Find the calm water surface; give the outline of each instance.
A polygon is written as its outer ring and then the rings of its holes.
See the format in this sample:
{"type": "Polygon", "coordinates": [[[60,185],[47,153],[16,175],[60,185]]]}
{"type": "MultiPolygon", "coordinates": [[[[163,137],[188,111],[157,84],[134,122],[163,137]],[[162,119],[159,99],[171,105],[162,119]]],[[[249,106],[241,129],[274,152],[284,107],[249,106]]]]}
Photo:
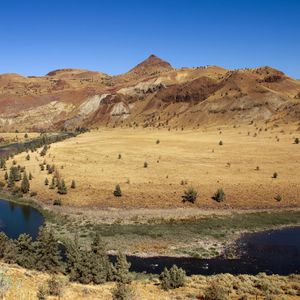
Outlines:
{"type": "Polygon", "coordinates": [[[21,233],[25,233],[29,234],[34,238],[36,238],[38,231],[39,227],[43,224],[44,220],[43,216],[35,209],[31,207],[26,205],[22,205],[0,199],[0,231],[3,231],[8,237],[13,238],[17,238],[21,233]]]}

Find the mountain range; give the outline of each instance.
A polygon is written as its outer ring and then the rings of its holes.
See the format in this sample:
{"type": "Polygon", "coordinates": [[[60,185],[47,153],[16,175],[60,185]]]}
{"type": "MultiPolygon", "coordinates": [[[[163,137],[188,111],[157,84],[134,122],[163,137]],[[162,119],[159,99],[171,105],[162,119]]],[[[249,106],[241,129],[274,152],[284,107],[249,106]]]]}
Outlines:
{"type": "Polygon", "coordinates": [[[174,128],[196,128],[202,125],[221,124],[238,124],[259,121],[275,124],[294,123],[300,126],[300,80],[296,80],[273,68],[267,66],[263,67],[231,70],[216,66],[206,66],[191,68],[174,68],[167,62],[152,54],[148,58],[124,74],[113,76],[103,73],[80,69],[61,69],[52,71],[44,76],[30,76],[26,77],[12,73],[0,75],[0,131],[24,130],[31,131],[71,129],[78,127],[91,128],[101,126],[157,127],[174,128]]]}

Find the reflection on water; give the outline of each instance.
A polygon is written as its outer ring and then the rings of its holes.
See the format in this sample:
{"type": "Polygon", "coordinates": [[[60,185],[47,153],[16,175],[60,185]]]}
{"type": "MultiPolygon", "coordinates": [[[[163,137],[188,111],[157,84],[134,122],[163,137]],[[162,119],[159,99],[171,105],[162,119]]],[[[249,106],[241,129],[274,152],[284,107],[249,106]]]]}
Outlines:
{"type": "Polygon", "coordinates": [[[30,234],[34,239],[37,235],[39,227],[43,224],[44,220],[42,215],[35,209],[29,206],[23,205],[18,204],[13,202],[7,201],[0,199],[0,230],[4,232],[8,237],[13,238],[17,238],[21,233],[25,233],[30,234]]]}

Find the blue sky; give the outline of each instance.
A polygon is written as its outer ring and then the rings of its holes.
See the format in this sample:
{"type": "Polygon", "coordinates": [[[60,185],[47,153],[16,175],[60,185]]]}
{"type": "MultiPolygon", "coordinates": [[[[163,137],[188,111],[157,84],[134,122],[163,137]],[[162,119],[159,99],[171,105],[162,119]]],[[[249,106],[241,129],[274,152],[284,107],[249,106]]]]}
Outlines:
{"type": "Polygon", "coordinates": [[[197,0],[150,0],[99,1],[93,0],[18,0],[0,1],[0,73],[13,72],[25,75],[42,75],[54,69],[69,67],[90,69],[105,72],[109,74],[118,74],[126,71],[153,53],[171,63],[174,67],[210,65],[218,65],[229,68],[253,67],[267,65],[275,67],[296,78],[300,78],[300,1],[296,0],[247,0],[209,0],[205,1],[197,0]]]}

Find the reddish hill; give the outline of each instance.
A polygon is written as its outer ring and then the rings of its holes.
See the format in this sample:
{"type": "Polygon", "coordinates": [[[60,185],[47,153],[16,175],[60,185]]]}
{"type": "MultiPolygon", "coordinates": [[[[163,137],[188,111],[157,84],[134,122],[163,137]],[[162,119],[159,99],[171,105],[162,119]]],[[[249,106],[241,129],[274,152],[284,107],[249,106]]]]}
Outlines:
{"type": "Polygon", "coordinates": [[[114,126],[128,126],[193,127],[203,124],[216,123],[220,124],[248,122],[254,120],[259,120],[269,122],[299,122],[300,110],[300,81],[288,77],[281,71],[268,67],[234,70],[234,71],[215,66],[175,69],[167,62],[152,55],[128,72],[117,76],[110,76],[104,73],[78,69],[60,69],[49,72],[46,76],[36,77],[26,77],[15,74],[0,74],[0,130],[33,130],[49,128],[53,129],[70,128],[80,126],[92,127],[101,125],[114,126]]]}

